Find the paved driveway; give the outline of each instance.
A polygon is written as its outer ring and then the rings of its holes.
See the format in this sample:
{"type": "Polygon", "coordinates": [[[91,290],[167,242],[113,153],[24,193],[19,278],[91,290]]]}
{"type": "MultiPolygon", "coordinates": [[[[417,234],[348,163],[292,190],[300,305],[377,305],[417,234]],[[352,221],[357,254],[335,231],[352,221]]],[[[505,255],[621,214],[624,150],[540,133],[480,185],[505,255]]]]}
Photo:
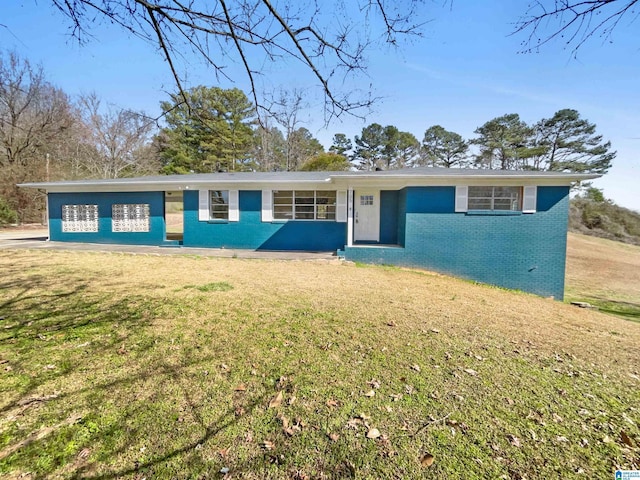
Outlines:
{"type": "Polygon", "coordinates": [[[333,252],[308,252],[286,251],[258,251],[254,250],[177,247],[163,247],[124,245],[78,243],[66,242],[54,242],[48,241],[48,229],[34,228],[36,229],[0,229],[0,250],[17,249],[40,249],[76,251],[111,252],[154,255],[193,255],[235,258],[252,258],[290,260],[338,260],[333,252]]]}

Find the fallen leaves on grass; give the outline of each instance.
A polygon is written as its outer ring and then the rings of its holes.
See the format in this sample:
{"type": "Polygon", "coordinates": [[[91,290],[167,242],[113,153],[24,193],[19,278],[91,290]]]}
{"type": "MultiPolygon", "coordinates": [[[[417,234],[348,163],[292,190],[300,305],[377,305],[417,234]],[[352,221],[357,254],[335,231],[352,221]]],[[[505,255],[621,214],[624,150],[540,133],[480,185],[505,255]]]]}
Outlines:
{"type": "Polygon", "coordinates": [[[631,439],[627,434],[625,431],[621,430],[620,433],[621,441],[628,446],[633,448],[634,445],[632,440],[631,439]]]}
{"type": "Polygon", "coordinates": [[[281,389],[276,395],[276,396],[271,399],[268,405],[268,408],[275,408],[279,407],[282,403],[283,399],[283,393],[281,389]]]}
{"type": "Polygon", "coordinates": [[[516,447],[521,447],[521,443],[519,438],[514,435],[510,434],[506,436],[510,444],[516,447]]]}
{"type": "Polygon", "coordinates": [[[367,383],[372,387],[370,388],[376,389],[380,388],[381,385],[379,381],[375,379],[373,379],[367,383]]]}
{"type": "Polygon", "coordinates": [[[370,428],[365,436],[370,439],[375,439],[380,437],[381,435],[380,431],[376,428],[370,428]]]}
{"type": "Polygon", "coordinates": [[[420,462],[423,467],[431,467],[435,461],[435,457],[429,453],[424,453],[420,458],[420,462]]]}
{"type": "Polygon", "coordinates": [[[269,440],[264,440],[260,445],[262,449],[267,451],[271,451],[275,449],[275,443],[269,440]]]}

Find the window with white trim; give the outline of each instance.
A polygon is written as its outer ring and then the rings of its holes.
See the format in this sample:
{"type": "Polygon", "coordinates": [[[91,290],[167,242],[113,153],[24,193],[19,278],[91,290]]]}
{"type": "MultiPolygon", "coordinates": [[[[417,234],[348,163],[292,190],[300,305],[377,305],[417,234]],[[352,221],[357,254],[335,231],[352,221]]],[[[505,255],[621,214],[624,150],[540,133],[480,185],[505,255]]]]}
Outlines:
{"type": "Polygon", "coordinates": [[[229,220],[229,190],[209,190],[210,197],[209,200],[209,214],[211,220],[229,220]]]}
{"type": "Polygon", "coordinates": [[[99,219],[98,210],[98,205],[87,204],[85,205],[62,205],[62,232],[98,232],[99,219]]]}
{"type": "Polygon", "coordinates": [[[150,232],[150,204],[112,204],[112,232],[150,232]]]}
{"type": "Polygon", "coordinates": [[[294,190],[273,190],[273,218],[277,220],[336,220],[336,199],[337,195],[336,191],[294,190]]]}
{"type": "Polygon", "coordinates": [[[468,186],[468,201],[467,206],[468,210],[513,211],[518,211],[522,210],[522,187],[491,186],[468,186]]]}

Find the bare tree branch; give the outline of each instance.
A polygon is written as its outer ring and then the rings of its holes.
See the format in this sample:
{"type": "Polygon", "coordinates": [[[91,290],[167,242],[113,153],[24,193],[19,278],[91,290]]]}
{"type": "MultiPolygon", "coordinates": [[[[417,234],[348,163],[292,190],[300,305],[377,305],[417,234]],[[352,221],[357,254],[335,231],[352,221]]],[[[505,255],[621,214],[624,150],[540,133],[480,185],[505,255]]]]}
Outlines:
{"type": "Polygon", "coordinates": [[[571,46],[574,56],[583,45],[594,37],[599,36],[605,41],[611,41],[613,32],[623,19],[628,19],[630,23],[636,20],[640,12],[637,7],[639,0],[557,0],[553,1],[537,0],[531,4],[525,15],[516,23],[516,27],[512,35],[528,32],[528,36],[522,43],[522,52],[533,52],[555,40],[559,39],[564,42],[566,46],[571,46]]]}
{"type": "Polygon", "coordinates": [[[71,34],[81,42],[91,33],[93,25],[106,20],[122,28],[127,32],[155,45],[168,65],[181,97],[185,98],[185,81],[176,62],[180,58],[186,61],[189,50],[215,70],[216,75],[225,75],[225,61],[237,62],[241,64],[252,90],[252,95],[257,108],[261,107],[261,98],[256,78],[264,73],[262,66],[292,60],[301,64],[317,83],[325,99],[325,120],[344,114],[354,114],[371,105],[373,99],[369,91],[344,91],[344,79],[366,71],[365,53],[379,41],[395,46],[400,38],[420,34],[424,0],[407,0],[399,3],[386,0],[360,0],[356,3],[332,2],[308,0],[293,4],[276,0],[219,0],[205,1],[183,0],[51,0],[54,6],[69,19],[71,34]],[[343,23],[347,17],[350,24],[343,23]]]}

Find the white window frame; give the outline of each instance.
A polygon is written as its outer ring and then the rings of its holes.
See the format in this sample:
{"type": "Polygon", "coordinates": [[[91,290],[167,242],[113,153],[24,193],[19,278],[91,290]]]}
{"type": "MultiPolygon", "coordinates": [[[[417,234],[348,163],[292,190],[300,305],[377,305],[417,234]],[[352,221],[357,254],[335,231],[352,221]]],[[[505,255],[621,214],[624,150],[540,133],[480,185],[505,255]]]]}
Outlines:
{"type": "MultiPolygon", "coordinates": [[[[284,190],[273,190],[271,195],[272,203],[272,219],[278,221],[311,221],[334,222],[338,221],[338,191],[332,190],[291,190],[288,189],[284,190]],[[296,204],[296,192],[306,192],[313,193],[313,203],[301,204],[296,204]],[[281,204],[276,204],[276,194],[281,192],[291,193],[291,203],[281,204]],[[318,198],[326,198],[326,195],[318,195],[318,192],[330,192],[336,195],[333,203],[318,203],[318,198]],[[313,206],[313,218],[296,218],[297,213],[302,214],[302,208],[308,208],[313,206]],[[276,210],[277,207],[291,207],[290,217],[278,217],[276,210]],[[325,216],[329,216],[333,218],[319,218],[320,207],[330,207],[333,206],[333,212],[328,211],[332,209],[325,209],[325,216]],[[300,207],[300,211],[296,210],[300,207]]],[[[298,196],[298,198],[311,198],[309,194],[298,196]]],[[[304,212],[308,214],[312,212],[304,212]]]]}
{"type": "Polygon", "coordinates": [[[208,222],[235,222],[239,221],[239,190],[217,189],[212,189],[210,190],[199,190],[199,200],[198,217],[199,221],[208,222]],[[212,192],[227,192],[227,218],[214,217],[212,214],[213,211],[212,192]]]}
{"type": "Polygon", "coordinates": [[[97,204],[66,204],[62,206],[61,219],[62,223],[61,228],[63,233],[95,233],[99,231],[99,210],[97,204]]]}
{"type": "MultiPolygon", "coordinates": [[[[455,212],[479,211],[484,212],[511,212],[532,213],[536,213],[537,193],[537,186],[524,186],[510,185],[507,187],[520,188],[519,199],[519,208],[514,210],[496,209],[485,209],[469,208],[469,198],[475,198],[469,193],[469,189],[475,186],[457,186],[455,194],[455,212]]],[[[483,188],[490,187],[504,188],[506,186],[490,185],[482,185],[483,188]]],[[[491,203],[492,207],[496,197],[492,191],[491,203]]]]}

